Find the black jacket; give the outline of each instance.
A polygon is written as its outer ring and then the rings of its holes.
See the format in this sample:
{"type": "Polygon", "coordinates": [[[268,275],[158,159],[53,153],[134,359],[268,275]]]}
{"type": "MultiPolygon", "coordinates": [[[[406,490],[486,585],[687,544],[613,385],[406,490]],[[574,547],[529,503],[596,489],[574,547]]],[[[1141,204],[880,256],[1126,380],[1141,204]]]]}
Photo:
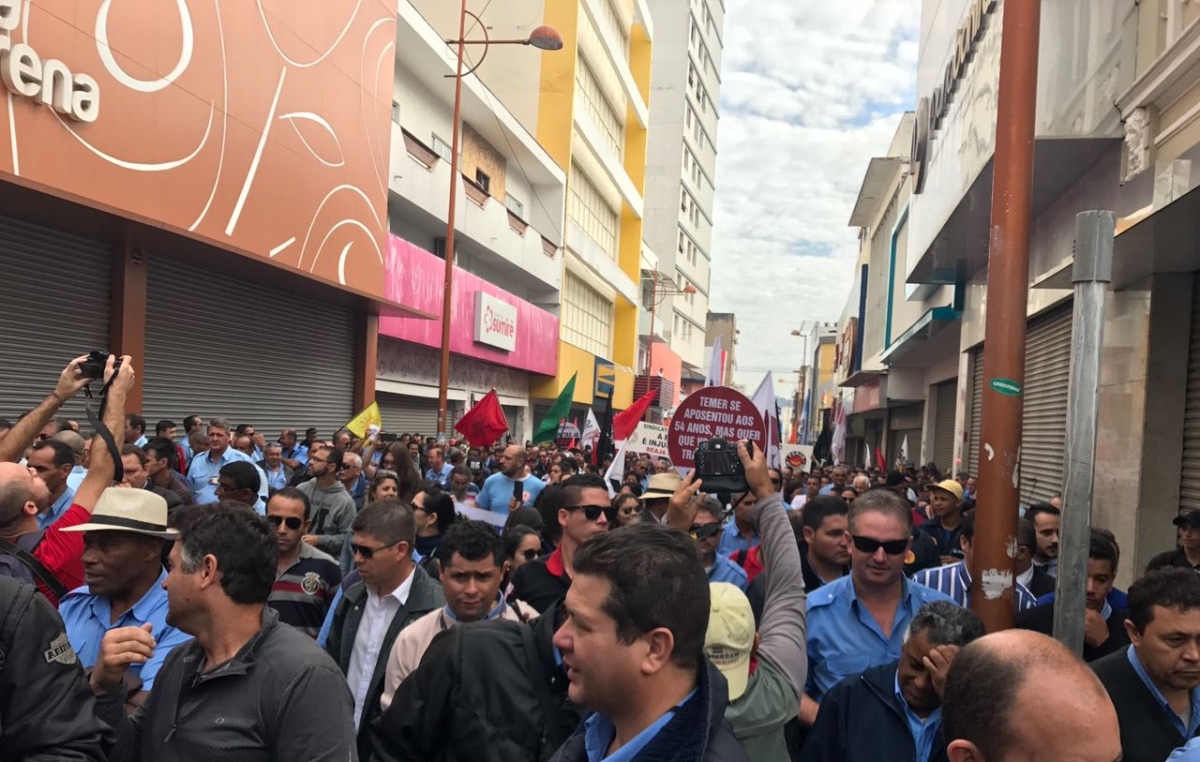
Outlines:
{"type": "Polygon", "coordinates": [[[96,717],[94,699],[83,670],[69,643],[62,620],[47,600],[32,586],[0,575],[0,758],[8,762],[103,762],[114,739],[113,732],[96,717]]]}
{"type": "MultiPolygon", "coordinates": [[[[696,694],[673,713],[673,717],[643,749],[633,758],[633,762],[743,762],[749,762],[724,715],[728,704],[728,688],[724,677],[706,659],[700,670],[696,694]]],[[[583,724],[551,758],[549,762],[588,762],[583,724]]]]}
{"type": "MultiPolygon", "coordinates": [[[[1087,663],[1117,651],[1123,651],[1131,643],[1124,624],[1127,614],[1124,610],[1114,608],[1106,622],[1109,633],[1108,639],[1099,646],[1094,647],[1084,643],[1082,656],[1087,663]]],[[[1053,635],[1054,601],[1024,611],[1018,614],[1016,620],[1016,628],[1033,630],[1048,635],[1053,635]]]]}
{"type": "Polygon", "coordinates": [[[1174,727],[1154,696],[1130,664],[1126,649],[1122,649],[1090,664],[1107,691],[1114,705],[1118,718],[1124,762],[1164,762],[1174,749],[1184,745],[1187,740],[1174,727]]]}
{"type": "MultiPolygon", "coordinates": [[[[951,530],[948,536],[942,526],[940,519],[935,516],[920,526],[919,530],[932,539],[937,547],[938,556],[953,556],[959,560],[964,557],[960,542],[962,531],[962,525],[961,521],[955,529],[951,530]]],[[[906,573],[913,574],[916,570],[910,572],[906,568],[906,573]]]]}
{"type": "MultiPolygon", "coordinates": [[[[891,662],[845,679],[826,694],[815,722],[808,734],[800,762],[917,762],[914,742],[905,717],[905,709],[895,695],[895,684],[898,662],[891,662]]],[[[945,762],[947,758],[945,746],[939,742],[932,752],[930,762],[945,762]]]]}
{"type": "Polygon", "coordinates": [[[374,762],[540,762],[547,759],[578,725],[582,713],[567,697],[568,682],[554,655],[552,639],[559,616],[560,606],[556,604],[531,624],[501,620],[462,624],[438,634],[427,649],[418,669],[401,683],[389,708],[372,727],[374,762]],[[545,690],[539,691],[538,678],[545,690]]]}
{"type": "MultiPolygon", "coordinates": [[[[370,725],[380,714],[380,703],[388,659],[396,639],[401,631],[415,620],[445,605],[442,589],[419,565],[413,569],[414,577],[406,603],[396,613],[386,632],[369,685],[359,724],[358,747],[360,762],[370,760],[370,725]]],[[[364,614],[368,595],[365,583],[359,581],[346,590],[336,611],[325,649],[333,656],[344,675],[348,672],[355,639],[364,614]]]]}
{"type": "Polygon", "coordinates": [[[1036,598],[1040,598],[1045,595],[1055,592],[1056,586],[1056,578],[1040,567],[1033,566],[1033,574],[1030,583],[1027,587],[1036,598]]]}
{"type": "Polygon", "coordinates": [[[539,612],[546,612],[551,605],[565,596],[570,586],[571,580],[562,567],[561,554],[556,552],[522,565],[513,577],[512,591],[508,598],[509,603],[519,600],[530,605],[539,612]]]}

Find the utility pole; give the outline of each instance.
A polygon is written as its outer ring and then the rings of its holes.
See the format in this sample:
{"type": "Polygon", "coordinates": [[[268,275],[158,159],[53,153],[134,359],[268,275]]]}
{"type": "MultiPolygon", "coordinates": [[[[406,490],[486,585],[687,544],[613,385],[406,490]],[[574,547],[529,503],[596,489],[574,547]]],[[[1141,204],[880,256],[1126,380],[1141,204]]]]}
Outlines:
{"type": "Polygon", "coordinates": [[[1077,214],[1073,269],[1074,296],[1066,445],[1067,469],[1057,581],[1053,631],[1056,638],[1080,655],[1084,644],[1087,576],[1095,466],[1095,453],[1099,407],[1099,384],[1106,295],[1111,280],[1115,229],[1114,214],[1107,211],[1090,211],[1077,214]]]}
{"type": "Polygon", "coordinates": [[[1041,0],[1006,0],[1003,9],[996,137],[993,164],[993,189],[990,224],[983,379],[979,492],[973,560],[972,608],[991,633],[1014,625],[1013,555],[1019,502],[1018,475],[1021,436],[1029,270],[1029,251],[1032,207],[1034,144],[1041,0]]]}

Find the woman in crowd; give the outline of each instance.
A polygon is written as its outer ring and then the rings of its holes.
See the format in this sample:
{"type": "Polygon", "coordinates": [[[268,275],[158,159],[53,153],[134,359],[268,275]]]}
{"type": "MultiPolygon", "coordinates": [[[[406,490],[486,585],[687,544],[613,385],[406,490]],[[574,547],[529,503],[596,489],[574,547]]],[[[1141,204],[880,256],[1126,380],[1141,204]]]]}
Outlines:
{"type": "MultiPolygon", "coordinates": [[[[411,501],[417,529],[415,548],[423,559],[435,559],[445,532],[456,520],[455,508],[453,498],[430,483],[423,481],[424,488],[417,492],[411,501]]],[[[425,565],[426,572],[430,571],[429,565],[425,565]]]]}
{"type": "Polygon", "coordinates": [[[394,498],[399,494],[399,476],[393,471],[380,468],[375,471],[375,476],[370,483],[364,505],[368,505],[376,501],[394,498]]]}
{"type": "Polygon", "coordinates": [[[624,526],[632,523],[640,512],[640,504],[638,498],[630,492],[623,492],[614,497],[612,505],[616,518],[616,522],[618,526],[624,526]]]}
{"type": "Polygon", "coordinates": [[[507,529],[504,533],[504,539],[505,553],[510,563],[509,574],[510,579],[522,565],[539,557],[542,552],[542,541],[538,531],[523,524],[518,524],[507,529]]]}
{"type": "Polygon", "coordinates": [[[574,460],[568,457],[562,457],[550,466],[548,484],[559,484],[573,476],[578,472],[578,465],[574,460]]]}

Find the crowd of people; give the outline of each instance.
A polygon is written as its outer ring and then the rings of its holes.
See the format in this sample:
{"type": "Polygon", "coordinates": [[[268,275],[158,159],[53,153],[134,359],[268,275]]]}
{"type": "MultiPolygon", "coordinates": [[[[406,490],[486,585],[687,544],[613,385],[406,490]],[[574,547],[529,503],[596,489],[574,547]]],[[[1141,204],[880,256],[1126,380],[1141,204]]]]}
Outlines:
{"type": "Polygon", "coordinates": [[[128,358],[110,358],[102,378],[89,378],[74,359],[39,406],[0,428],[0,758],[7,760],[380,760],[813,762],[899,760],[965,762],[1041,759],[1152,762],[1200,757],[1200,510],[1177,519],[1179,546],[1164,550],[1125,592],[1114,587],[1121,553],[1112,533],[1094,527],[1090,539],[1083,658],[1052,639],[1061,500],[1024,507],[1014,552],[1016,630],[988,634],[971,608],[976,484],[964,474],[945,480],[933,466],[886,473],[816,466],[804,475],[769,467],[761,449],[737,446],[747,485],[745,492],[706,494],[702,479],[680,473],[668,459],[636,455],[617,465],[592,450],[505,442],[484,449],[420,436],[282,431],[273,442],[251,424],[193,415],[153,427],[126,405],[136,379],[128,358]],[[60,418],[59,410],[89,387],[100,426],[60,418]]]}

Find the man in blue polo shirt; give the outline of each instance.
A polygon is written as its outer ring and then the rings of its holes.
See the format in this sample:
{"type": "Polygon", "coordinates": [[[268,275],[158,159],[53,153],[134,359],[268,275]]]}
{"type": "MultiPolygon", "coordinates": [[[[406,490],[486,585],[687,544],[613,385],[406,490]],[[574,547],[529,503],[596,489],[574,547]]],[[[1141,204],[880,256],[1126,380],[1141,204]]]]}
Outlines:
{"type": "Polygon", "coordinates": [[[47,529],[69,509],[74,499],[75,491],[67,482],[75,463],[74,451],[65,442],[49,439],[35,444],[28,457],[27,464],[45,483],[50,493],[49,508],[38,516],[39,529],[47,529]]]}
{"type": "MultiPolygon", "coordinates": [[[[231,425],[227,419],[215,418],[208,425],[208,437],[209,449],[207,453],[193,458],[187,475],[192,488],[196,505],[217,502],[217,490],[221,468],[231,462],[240,461],[254,464],[250,457],[230,446],[231,425]]],[[[260,486],[258,493],[264,504],[268,494],[268,481],[264,472],[256,467],[260,475],[260,486]]]]}
{"type": "Polygon", "coordinates": [[[807,597],[808,620],[807,647],[810,667],[805,695],[801,699],[800,718],[802,724],[811,727],[823,696],[844,678],[899,659],[906,631],[917,611],[927,603],[940,600],[954,602],[945,594],[905,579],[904,564],[912,543],[911,511],[906,501],[895,493],[887,490],[871,490],[854,501],[849,511],[848,526],[851,537],[851,573],[824,586],[807,597]]]}
{"type": "Polygon", "coordinates": [[[744,569],[728,557],[716,551],[724,530],[720,520],[720,503],[714,498],[706,498],[697,511],[689,532],[697,544],[702,563],[708,575],[710,582],[726,582],[735,585],[744,592],[748,586],[748,578],[744,569]]]}
{"type": "Polygon", "coordinates": [[[178,532],[167,527],[168,506],[162,497],[144,489],[110,488],[103,493],[88,523],[61,529],[65,532],[84,532],[84,550],[82,560],[87,584],[69,592],[61,601],[59,611],[65,623],[67,636],[83,667],[88,670],[97,662],[103,637],[111,628],[149,626],[157,645],[149,661],[130,666],[126,679],[132,683],[129,698],[131,708],[139,705],[153,687],[156,675],[173,647],[192,638],[166,623],[168,605],[166,592],[162,586],[167,574],[161,563],[164,540],[176,538],[178,532]]]}
{"type": "Polygon", "coordinates": [[[429,467],[425,473],[425,478],[430,481],[446,489],[448,485],[451,472],[453,468],[445,459],[445,452],[443,448],[438,445],[429,449],[428,454],[429,467]]]}

